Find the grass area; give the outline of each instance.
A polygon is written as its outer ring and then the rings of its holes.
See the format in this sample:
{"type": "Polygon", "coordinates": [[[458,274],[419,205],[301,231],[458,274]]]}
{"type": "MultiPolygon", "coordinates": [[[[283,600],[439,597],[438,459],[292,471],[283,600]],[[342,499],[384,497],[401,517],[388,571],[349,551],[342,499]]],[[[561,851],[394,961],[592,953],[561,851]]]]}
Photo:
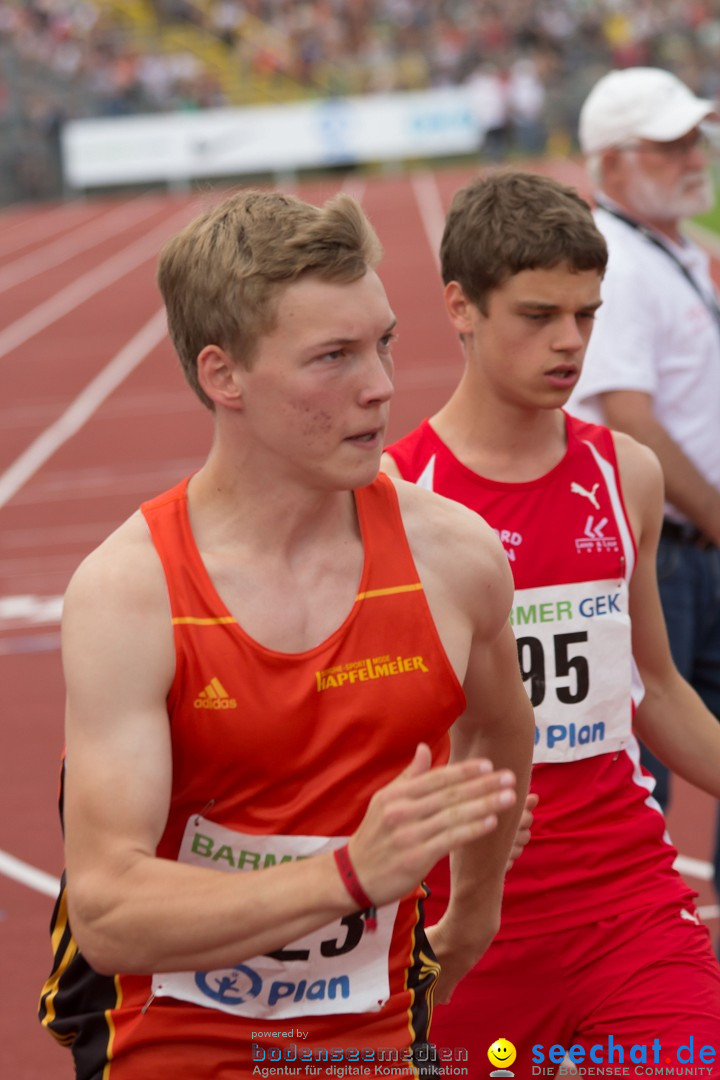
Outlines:
{"type": "Polygon", "coordinates": [[[716,200],[714,208],[705,214],[699,215],[692,220],[699,225],[720,235],[720,185],[716,184],[716,200]]]}
{"type": "Polygon", "coordinates": [[[717,204],[712,210],[705,214],[693,218],[693,221],[697,224],[720,235],[720,205],[717,204]]]}

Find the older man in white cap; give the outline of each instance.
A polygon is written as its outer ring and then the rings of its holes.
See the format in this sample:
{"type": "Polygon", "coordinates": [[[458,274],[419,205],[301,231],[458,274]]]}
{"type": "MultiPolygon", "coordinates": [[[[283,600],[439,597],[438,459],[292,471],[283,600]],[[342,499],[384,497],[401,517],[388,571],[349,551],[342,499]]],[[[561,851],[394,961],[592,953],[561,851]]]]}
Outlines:
{"type": "MultiPolygon", "coordinates": [[[[603,306],[596,320],[581,379],[569,405],[570,411],[627,432],[654,450],[663,468],[667,501],[658,554],[658,578],[671,646],[676,665],[716,716],[720,717],[720,354],[720,309],[710,274],[708,256],[682,232],[682,220],[708,210],[713,204],[713,186],[708,167],[715,107],[712,101],[697,97],[676,76],[665,70],[638,67],[609,72],[595,84],[581,110],[579,134],[598,205],[595,220],[607,239],[610,257],[603,289],[603,306]]],[[[656,798],[665,806],[670,792],[668,770],[644,747],[643,762],[657,778],[656,798]]],[[[720,844],[716,856],[716,887],[720,887],[720,844]]],[[[678,717],[678,739],[682,739],[683,719],[678,717]]]]}

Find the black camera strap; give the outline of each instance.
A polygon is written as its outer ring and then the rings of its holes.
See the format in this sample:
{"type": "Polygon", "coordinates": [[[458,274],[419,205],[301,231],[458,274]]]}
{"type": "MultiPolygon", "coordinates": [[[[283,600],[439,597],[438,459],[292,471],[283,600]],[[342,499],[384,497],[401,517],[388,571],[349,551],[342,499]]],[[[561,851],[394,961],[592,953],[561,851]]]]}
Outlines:
{"type": "Polygon", "coordinates": [[[706,308],[713,316],[720,332],[720,303],[714,292],[712,296],[707,295],[688,269],[677,256],[659,237],[653,230],[630,217],[618,209],[597,198],[596,203],[601,209],[640,233],[650,242],[662,251],[671,259],[700,298],[706,308]]]}

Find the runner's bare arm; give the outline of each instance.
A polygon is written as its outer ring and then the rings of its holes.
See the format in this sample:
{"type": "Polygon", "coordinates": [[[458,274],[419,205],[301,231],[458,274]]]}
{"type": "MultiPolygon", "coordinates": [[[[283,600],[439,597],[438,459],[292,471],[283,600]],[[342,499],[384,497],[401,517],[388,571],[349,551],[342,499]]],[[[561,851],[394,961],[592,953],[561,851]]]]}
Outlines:
{"type": "Polygon", "coordinates": [[[452,761],[462,761],[479,755],[488,757],[497,768],[509,767],[515,775],[519,797],[512,811],[502,816],[495,831],[475,844],[453,850],[450,855],[451,885],[449,905],[441,921],[431,932],[431,942],[443,969],[435,996],[438,1002],[448,1001],[456,984],[482,955],[499,929],[503,883],[520,827],[529,780],[534,728],[532,709],[517,672],[517,653],[514,635],[508,624],[493,643],[477,643],[483,659],[473,659],[465,683],[469,708],[452,729],[452,761]]]}
{"type": "MultiPolygon", "coordinates": [[[[156,857],[156,848],[165,826],[171,790],[172,760],[166,697],[173,674],[174,654],[170,612],[162,573],[142,519],[135,515],[82,565],[68,589],[63,624],[63,655],[67,687],[67,776],[65,809],[68,897],[72,930],[86,959],[101,973],[209,969],[232,964],[275,949],[356,909],[330,854],[248,874],[222,874],[156,857]]],[[[429,748],[421,746],[407,770],[372,799],[364,819],[349,843],[356,871],[367,894],[379,906],[408,893],[451,846],[476,839],[492,828],[501,804],[502,780],[478,760],[431,771],[429,748]]]]}
{"type": "Polygon", "coordinates": [[[657,585],[656,556],[663,511],[663,485],[661,468],[653,452],[630,438],[616,433],[615,438],[624,494],[638,545],[638,559],[630,588],[633,652],[645,689],[645,695],[635,717],[635,730],[654,754],[680,776],[716,797],[720,797],[720,725],[691,686],[679,674],[672,659],[657,585]]]}
{"type": "Polygon", "coordinates": [[[528,790],[534,735],[534,715],[521,679],[514,636],[508,620],[514,591],[511,572],[503,548],[494,533],[477,514],[460,505],[399,481],[397,486],[412,548],[433,617],[448,655],[464,685],[468,707],[452,729],[452,762],[458,762],[478,756],[490,759],[496,769],[508,770],[515,776],[517,797],[513,806],[499,818],[497,830],[475,843],[451,852],[451,898],[446,914],[430,936],[444,970],[435,999],[446,1000],[459,978],[470,969],[489,944],[498,927],[504,876],[528,790]]]}
{"type": "MultiPolygon", "coordinates": [[[[538,796],[530,791],[526,798],[519,824],[508,861],[508,870],[521,855],[525,847],[531,838],[532,832],[533,812],[538,804],[538,796]]],[[[381,468],[387,475],[397,479],[401,479],[400,473],[394,458],[388,453],[383,453],[381,461],[381,468]]]]}

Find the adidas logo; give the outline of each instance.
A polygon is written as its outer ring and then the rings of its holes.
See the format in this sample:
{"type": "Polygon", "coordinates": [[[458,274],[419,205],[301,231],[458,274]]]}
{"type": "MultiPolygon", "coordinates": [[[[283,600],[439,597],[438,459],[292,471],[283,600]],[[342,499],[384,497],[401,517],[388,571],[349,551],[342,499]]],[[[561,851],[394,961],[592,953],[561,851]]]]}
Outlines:
{"type": "Polygon", "coordinates": [[[237,699],[231,698],[216,676],[210,682],[199,694],[194,703],[195,709],[219,710],[224,709],[233,709],[237,708],[237,699]]]}

